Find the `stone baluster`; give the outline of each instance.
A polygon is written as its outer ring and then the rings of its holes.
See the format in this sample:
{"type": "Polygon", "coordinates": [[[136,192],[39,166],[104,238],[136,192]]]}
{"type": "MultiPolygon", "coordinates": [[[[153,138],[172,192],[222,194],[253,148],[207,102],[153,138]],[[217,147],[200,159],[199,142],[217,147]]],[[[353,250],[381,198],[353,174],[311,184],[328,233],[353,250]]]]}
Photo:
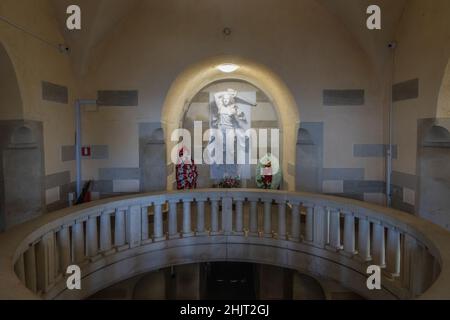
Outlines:
{"type": "Polygon", "coordinates": [[[250,226],[249,233],[252,235],[258,235],[258,200],[256,199],[249,199],[250,203],[250,226]]]}
{"type": "Polygon", "coordinates": [[[115,216],[115,225],[114,240],[114,244],[117,248],[119,251],[124,249],[125,247],[126,242],[125,215],[125,211],[122,209],[116,209],[115,216]]]}
{"type": "Polygon", "coordinates": [[[55,267],[56,266],[54,244],[55,246],[55,240],[54,233],[53,231],[44,235],[36,245],[35,247],[37,278],[37,291],[43,293],[48,292],[51,285],[53,285],[56,276],[55,267]]]}
{"type": "Polygon", "coordinates": [[[325,247],[328,241],[328,212],[324,207],[320,206],[315,206],[314,209],[314,245],[320,247],[325,247]]]}
{"type": "Polygon", "coordinates": [[[222,228],[225,235],[227,235],[231,234],[232,230],[233,222],[233,199],[229,196],[224,196],[222,199],[222,228]]]}
{"type": "Polygon", "coordinates": [[[154,241],[160,241],[164,240],[163,225],[163,221],[162,206],[163,202],[155,202],[154,205],[154,229],[153,231],[154,241]]]}
{"type": "Polygon", "coordinates": [[[178,206],[178,200],[170,200],[169,203],[169,221],[168,225],[169,239],[175,239],[180,237],[180,235],[178,231],[178,223],[177,218],[178,220],[178,214],[177,210],[178,206]]]}
{"type": "Polygon", "coordinates": [[[215,235],[219,233],[219,207],[218,200],[216,199],[210,199],[211,201],[211,235],[215,235]]]}
{"type": "Polygon", "coordinates": [[[205,203],[206,199],[204,198],[196,198],[197,210],[197,220],[196,235],[204,235],[206,234],[205,229],[205,203]]]}
{"type": "Polygon", "coordinates": [[[278,202],[278,239],[285,240],[286,238],[286,203],[283,199],[278,202]]]}
{"type": "Polygon", "coordinates": [[[56,260],[57,256],[56,251],[56,240],[55,233],[56,232],[52,231],[48,233],[43,237],[43,242],[45,246],[45,260],[47,264],[46,270],[48,274],[46,284],[46,290],[53,286],[55,282],[57,275],[57,271],[58,261],[56,260]]]}
{"type": "Polygon", "coordinates": [[[87,226],[87,232],[86,230],[87,238],[87,254],[89,257],[93,257],[97,256],[98,252],[98,236],[97,221],[97,217],[100,215],[92,215],[88,217],[87,226]]]}
{"type": "Polygon", "coordinates": [[[36,293],[37,291],[37,280],[36,259],[35,246],[31,245],[25,253],[24,255],[25,271],[26,287],[31,290],[31,291],[36,293]]]}
{"type": "Polygon", "coordinates": [[[147,243],[151,242],[149,228],[149,215],[148,211],[149,205],[143,205],[141,208],[141,240],[143,244],[147,244],[147,243]]]}
{"type": "MultiPolygon", "coordinates": [[[[416,247],[416,242],[415,238],[410,235],[406,234],[404,236],[404,240],[403,253],[401,259],[401,282],[403,286],[408,289],[411,289],[412,272],[414,261],[414,250],[416,247]]],[[[412,294],[410,298],[415,298],[412,294]]]]}
{"type": "Polygon", "coordinates": [[[344,254],[348,256],[352,256],[356,254],[357,253],[355,247],[355,218],[353,214],[353,213],[346,211],[343,212],[344,216],[344,254]]]}
{"type": "Polygon", "coordinates": [[[360,259],[365,262],[370,261],[372,260],[371,253],[371,234],[370,221],[365,217],[360,217],[358,223],[359,221],[358,234],[358,254],[360,259]]]}
{"type": "Polygon", "coordinates": [[[306,223],[305,232],[305,239],[303,239],[307,242],[313,242],[314,238],[314,206],[311,204],[307,204],[309,203],[303,205],[306,207],[306,218],[305,225],[306,223]]]}
{"type": "Polygon", "coordinates": [[[85,242],[84,225],[84,221],[79,220],[74,223],[73,228],[73,259],[76,264],[79,264],[85,260],[85,242]]]}
{"type": "Polygon", "coordinates": [[[141,223],[142,219],[141,210],[141,205],[133,205],[128,208],[127,213],[126,229],[127,237],[127,242],[131,248],[133,248],[141,245],[142,233],[142,228],[141,223]]]}
{"type": "Polygon", "coordinates": [[[17,276],[20,280],[21,282],[25,284],[26,283],[25,270],[24,258],[24,254],[20,254],[19,258],[18,259],[15,264],[14,269],[17,276]]]}
{"type": "Polygon", "coordinates": [[[380,222],[376,222],[374,223],[373,224],[373,253],[374,263],[379,266],[379,267],[384,268],[386,267],[385,254],[385,228],[380,222]]]}
{"type": "Polygon", "coordinates": [[[301,218],[300,213],[300,202],[295,201],[291,200],[290,202],[292,207],[291,210],[291,228],[290,237],[289,237],[291,241],[299,241],[300,239],[301,218]]]}
{"type": "Polygon", "coordinates": [[[265,199],[264,202],[264,236],[268,238],[271,238],[272,236],[272,211],[271,213],[272,205],[272,199],[265,199]]]}
{"type": "Polygon", "coordinates": [[[340,250],[342,249],[341,240],[341,232],[340,217],[340,213],[339,209],[331,208],[329,209],[330,215],[329,235],[330,243],[329,249],[330,248],[333,250],[340,250]]]}
{"type": "Polygon", "coordinates": [[[100,216],[100,251],[103,253],[110,253],[112,249],[112,235],[111,220],[111,216],[112,212],[110,211],[104,211],[100,216]]]}
{"type": "Polygon", "coordinates": [[[387,270],[392,277],[400,277],[400,266],[401,254],[400,239],[400,235],[399,231],[394,228],[388,228],[387,241],[387,270]]]}
{"type": "Polygon", "coordinates": [[[189,237],[194,235],[191,225],[191,209],[192,199],[183,199],[183,237],[189,237]]]}
{"type": "Polygon", "coordinates": [[[244,234],[244,225],[243,220],[244,222],[243,211],[243,203],[244,199],[240,198],[235,198],[236,214],[236,227],[235,234],[240,235],[244,234]]]}
{"type": "Polygon", "coordinates": [[[59,255],[60,263],[59,261],[60,268],[60,272],[64,274],[66,273],[67,266],[68,267],[71,263],[71,259],[70,238],[69,227],[65,225],[62,227],[58,233],[57,239],[59,255]]]}

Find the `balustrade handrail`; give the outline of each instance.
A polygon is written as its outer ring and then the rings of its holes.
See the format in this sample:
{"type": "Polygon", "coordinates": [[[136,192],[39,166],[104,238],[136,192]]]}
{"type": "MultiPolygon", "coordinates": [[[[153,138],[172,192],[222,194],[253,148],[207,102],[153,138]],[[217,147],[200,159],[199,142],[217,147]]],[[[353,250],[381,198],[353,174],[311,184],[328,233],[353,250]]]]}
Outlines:
{"type": "Polygon", "coordinates": [[[0,236],[0,299],[35,299],[40,297],[57,282],[63,280],[62,271],[67,265],[77,263],[88,263],[100,257],[132,248],[170,239],[180,239],[194,236],[239,235],[250,237],[270,238],[276,241],[288,241],[326,250],[359,261],[362,268],[370,264],[380,265],[383,269],[383,275],[412,298],[435,299],[450,299],[450,232],[429,222],[399,211],[355,200],[324,195],[294,192],[247,189],[203,189],[196,190],[141,194],[101,200],[51,213],[13,228],[0,236]],[[182,224],[178,226],[178,216],[182,206],[182,224]],[[248,212],[248,224],[244,220],[244,211],[248,212]],[[149,207],[153,221],[149,224],[149,207]],[[195,206],[195,218],[192,210],[195,206]],[[163,224],[165,215],[167,224],[163,224]]]}

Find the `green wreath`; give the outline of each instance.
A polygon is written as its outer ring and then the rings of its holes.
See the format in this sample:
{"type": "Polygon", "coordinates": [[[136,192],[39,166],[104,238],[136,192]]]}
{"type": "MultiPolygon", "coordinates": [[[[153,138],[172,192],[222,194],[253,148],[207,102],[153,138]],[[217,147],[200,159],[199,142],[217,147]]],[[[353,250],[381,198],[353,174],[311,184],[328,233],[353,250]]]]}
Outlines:
{"type": "Polygon", "coordinates": [[[257,165],[256,172],[256,184],[258,188],[265,189],[269,189],[276,190],[280,188],[282,177],[279,161],[276,157],[269,153],[268,153],[259,160],[257,165]]]}

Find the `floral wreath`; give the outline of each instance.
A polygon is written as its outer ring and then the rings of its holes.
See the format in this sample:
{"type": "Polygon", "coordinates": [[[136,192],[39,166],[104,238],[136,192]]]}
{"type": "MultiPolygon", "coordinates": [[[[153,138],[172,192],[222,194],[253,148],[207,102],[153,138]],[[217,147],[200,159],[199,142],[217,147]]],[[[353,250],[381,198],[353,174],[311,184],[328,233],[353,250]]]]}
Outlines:
{"type": "Polygon", "coordinates": [[[182,147],[178,152],[178,159],[176,167],[176,176],[177,188],[178,190],[187,189],[195,189],[197,186],[198,171],[193,159],[191,158],[189,150],[185,147],[182,147]]]}

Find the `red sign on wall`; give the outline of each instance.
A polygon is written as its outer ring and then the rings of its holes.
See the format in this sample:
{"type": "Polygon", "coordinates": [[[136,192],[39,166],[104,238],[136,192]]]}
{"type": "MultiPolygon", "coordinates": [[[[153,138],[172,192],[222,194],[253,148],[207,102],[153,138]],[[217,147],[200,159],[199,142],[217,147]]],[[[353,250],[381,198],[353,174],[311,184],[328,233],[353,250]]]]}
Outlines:
{"type": "Polygon", "coordinates": [[[89,146],[85,146],[81,148],[81,153],[83,157],[90,157],[91,155],[91,147],[89,146]]]}

